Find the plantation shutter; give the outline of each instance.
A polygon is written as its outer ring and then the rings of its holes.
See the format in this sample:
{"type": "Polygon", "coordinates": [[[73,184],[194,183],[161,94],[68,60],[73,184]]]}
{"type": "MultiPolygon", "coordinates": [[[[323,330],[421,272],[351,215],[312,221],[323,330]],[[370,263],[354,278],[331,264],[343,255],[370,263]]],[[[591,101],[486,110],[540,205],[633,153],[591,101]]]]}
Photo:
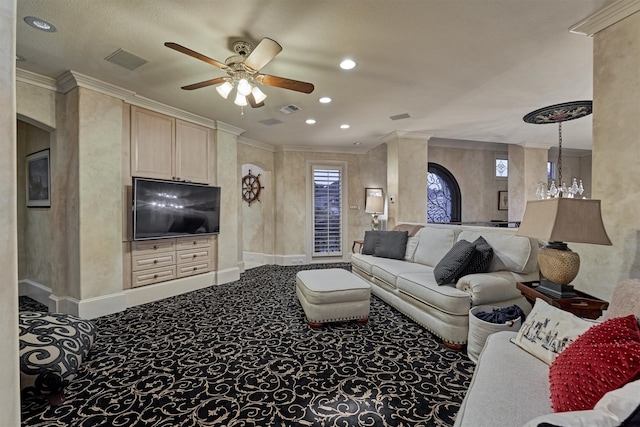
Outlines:
{"type": "Polygon", "coordinates": [[[314,240],[314,256],[328,256],[332,255],[341,256],[342,252],[342,172],[340,168],[313,167],[314,187],[313,208],[314,240]]]}

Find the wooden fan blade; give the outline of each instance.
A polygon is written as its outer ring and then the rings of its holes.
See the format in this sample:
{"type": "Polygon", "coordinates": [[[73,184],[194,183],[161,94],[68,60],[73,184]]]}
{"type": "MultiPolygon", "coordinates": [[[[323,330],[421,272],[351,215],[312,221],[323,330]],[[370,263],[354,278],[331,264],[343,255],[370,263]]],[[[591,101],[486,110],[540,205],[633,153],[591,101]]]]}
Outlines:
{"type": "Polygon", "coordinates": [[[226,81],[224,77],[221,77],[213,79],[193,84],[181,87],[181,89],[186,90],[192,90],[210,86],[215,85],[222,83],[226,81]]]}
{"type": "Polygon", "coordinates": [[[269,75],[260,75],[256,77],[257,81],[265,85],[287,89],[304,93],[309,93],[313,92],[314,88],[313,84],[281,77],[269,75]]]}
{"type": "Polygon", "coordinates": [[[273,59],[276,55],[282,51],[282,47],[274,40],[267,38],[263,38],[260,42],[244,61],[244,65],[248,68],[254,71],[258,71],[273,59]]]}
{"type": "Polygon", "coordinates": [[[172,49],[190,56],[225,70],[228,68],[225,64],[187,48],[176,43],[170,42],[165,42],[164,45],[172,49]]]}
{"type": "Polygon", "coordinates": [[[254,96],[251,92],[247,97],[247,99],[252,108],[259,108],[265,105],[264,101],[258,103],[257,104],[254,96]]]}

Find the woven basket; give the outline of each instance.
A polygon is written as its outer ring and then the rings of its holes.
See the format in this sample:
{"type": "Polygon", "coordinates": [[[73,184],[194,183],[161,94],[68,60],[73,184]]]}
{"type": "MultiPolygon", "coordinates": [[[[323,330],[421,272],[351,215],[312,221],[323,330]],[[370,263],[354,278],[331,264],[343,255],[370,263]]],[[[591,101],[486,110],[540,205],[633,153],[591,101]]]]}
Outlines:
{"type": "Polygon", "coordinates": [[[521,318],[502,324],[498,324],[484,321],[476,317],[476,313],[483,312],[491,312],[502,307],[483,305],[485,306],[477,306],[472,308],[469,313],[469,331],[467,349],[468,357],[475,363],[477,363],[478,357],[484,346],[486,339],[490,334],[501,331],[519,331],[521,324],[521,318]]]}

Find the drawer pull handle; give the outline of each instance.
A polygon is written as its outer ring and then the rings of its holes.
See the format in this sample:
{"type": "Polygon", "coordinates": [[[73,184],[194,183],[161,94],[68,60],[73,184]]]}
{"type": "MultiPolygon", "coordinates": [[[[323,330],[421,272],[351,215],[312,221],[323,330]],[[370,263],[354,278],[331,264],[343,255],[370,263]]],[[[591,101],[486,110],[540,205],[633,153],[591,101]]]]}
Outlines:
{"type": "Polygon", "coordinates": [[[197,254],[193,254],[193,258],[196,258],[197,256],[197,254]]]}
{"type": "Polygon", "coordinates": [[[197,269],[197,267],[193,267],[193,271],[196,271],[197,269]]]}
{"type": "Polygon", "coordinates": [[[158,260],[156,259],[154,259],[153,263],[156,264],[158,263],[158,260]]]}
{"type": "Polygon", "coordinates": [[[158,277],[157,273],[156,275],[155,273],[153,277],[154,279],[158,277]]]}
{"type": "Polygon", "coordinates": [[[157,249],[157,245],[154,245],[153,248],[154,250],[157,249]]]}
{"type": "Polygon", "coordinates": [[[194,241],[193,244],[196,245],[197,243],[198,242],[194,241]]]}

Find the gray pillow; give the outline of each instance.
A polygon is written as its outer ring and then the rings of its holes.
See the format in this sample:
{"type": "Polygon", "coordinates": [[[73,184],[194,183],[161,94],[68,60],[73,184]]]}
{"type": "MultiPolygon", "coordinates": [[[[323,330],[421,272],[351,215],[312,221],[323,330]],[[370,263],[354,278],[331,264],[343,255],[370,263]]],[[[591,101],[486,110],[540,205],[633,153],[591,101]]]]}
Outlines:
{"type": "Polygon", "coordinates": [[[474,244],[464,240],[460,240],[454,244],[454,245],[444,257],[439,262],[434,269],[434,276],[438,285],[443,285],[456,282],[459,277],[461,277],[461,273],[469,263],[474,255],[475,249],[474,244]]]}
{"type": "Polygon", "coordinates": [[[474,245],[475,249],[474,253],[470,261],[460,274],[459,277],[461,277],[470,274],[487,272],[491,263],[493,256],[493,249],[481,235],[472,244],[474,245]]]}
{"type": "Polygon", "coordinates": [[[385,231],[381,233],[375,248],[375,256],[403,260],[405,256],[408,237],[408,231],[385,231]]]}
{"type": "Polygon", "coordinates": [[[365,235],[363,244],[361,252],[362,254],[373,255],[375,254],[375,250],[382,231],[376,231],[368,230],[370,231],[365,231],[365,235]]]}

